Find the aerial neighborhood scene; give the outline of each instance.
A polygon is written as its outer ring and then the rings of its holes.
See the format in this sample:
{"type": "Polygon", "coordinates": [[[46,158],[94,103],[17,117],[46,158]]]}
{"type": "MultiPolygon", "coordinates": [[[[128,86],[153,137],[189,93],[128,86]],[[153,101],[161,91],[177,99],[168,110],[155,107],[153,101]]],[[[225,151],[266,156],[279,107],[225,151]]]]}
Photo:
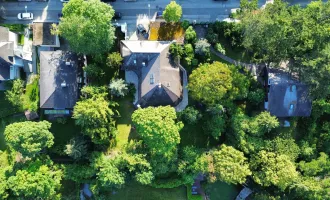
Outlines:
{"type": "Polygon", "coordinates": [[[207,200],[330,200],[330,5],[329,1],[293,0],[89,0],[0,0],[0,200],[207,200]]]}

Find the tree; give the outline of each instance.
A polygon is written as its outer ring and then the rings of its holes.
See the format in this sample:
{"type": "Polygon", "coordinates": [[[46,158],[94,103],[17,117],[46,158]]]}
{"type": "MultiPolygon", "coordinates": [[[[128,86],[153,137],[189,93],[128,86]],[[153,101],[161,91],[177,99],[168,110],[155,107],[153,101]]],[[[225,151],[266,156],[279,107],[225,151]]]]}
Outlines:
{"type": "Polygon", "coordinates": [[[201,116],[200,112],[193,107],[188,107],[183,110],[183,111],[179,113],[180,118],[185,122],[189,124],[196,124],[197,122],[201,117],[201,116]]]}
{"type": "Polygon", "coordinates": [[[203,172],[208,174],[208,178],[210,182],[214,182],[218,180],[223,181],[230,184],[241,184],[245,182],[247,176],[252,175],[248,165],[247,160],[243,153],[230,146],[223,145],[219,149],[215,149],[203,155],[200,160],[203,172]]]}
{"type": "Polygon", "coordinates": [[[11,124],[7,126],[4,133],[6,142],[9,147],[16,151],[21,153],[23,157],[28,157],[32,158],[42,150],[42,149],[51,147],[54,143],[54,136],[49,130],[52,124],[46,121],[35,122],[28,121],[24,122],[20,122],[11,124]]]}
{"type": "Polygon", "coordinates": [[[13,82],[12,88],[9,90],[8,90],[5,92],[6,98],[13,106],[17,107],[21,107],[22,105],[22,95],[24,91],[24,83],[23,81],[19,79],[15,79],[13,82]]]}
{"type": "Polygon", "coordinates": [[[261,136],[265,134],[266,133],[268,133],[273,129],[279,126],[279,124],[278,120],[275,116],[271,116],[269,112],[264,111],[259,114],[254,118],[252,118],[249,124],[249,132],[254,135],[261,136]]]}
{"type": "Polygon", "coordinates": [[[276,138],[272,140],[266,141],[266,149],[275,153],[283,155],[287,155],[290,160],[294,162],[298,157],[300,153],[300,149],[298,145],[296,144],[294,139],[288,139],[277,137],[276,138]]]}
{"type": "Polygon", "coordinates": [[[58,32],[65,38],[69,41],[71,49],[75,52],[85,54],[97,54],[107,52],[112,48],[115,38],[114,29],[110,22],[114,15],[114,11],[110,5],[99,1],[99,0],[71,0],[65,4],[62,10],[63,16],[60,21],[58,28],[58,32]]]}
{"type": "Polygon", "coordinates": [[[253,173],[252,176],[255,182],[263,186],[267,186],[274,185],[278,187],[283,191],[290,185],[295,182],[298,177],[298,173],[296,170],[295,164],[285,155],[280,155],[262,150],[257,154],[252,156],[250,163],[251,169],[253,173]]]}
{"type": "Polygon", "coordinates": [[[194,50],[192,44],[186,44],[184,45],[185,59],[188,65],[191,65],[192,63],[193,58],[194,60],[194,50]]]}
{"type": "Polygon", "coordinates": [[[8,178],[8,187],[12,192],[15,198],[32,199],[60,199],[58,192],[61,186],[61,182],[62,172],[55,167],[50,159],[42,160],[37,159],[37,160],[30,162],[27,166],[22,169],[19,169],[13,173],[13,175],[8,178]]]}
{"type": "Polygon", "coordinates": [[[88,65],[83,68],[87,75],[90,79],[99,79],[99,78],[104,76],[105,73],[104,72],[100,67],[94,64],[90,64],[88,65]]]}
{"type": "Polygon", "coordinates": [[[87,155],[87,146],[86,142],[83,137],[75,137],[70,140],[69,144],[66,145],[65,148],[64,152],[69,156],[73,158],[75,160],[79,160],[83,158],[87,155]]]}
{"type": "Polygon", "coordinates": [[[115,136],[116,134],[115,122],[113,119],[114,111],[109,108],[109,103],[105,99],[100,97],[95,98],[87,99],[81,101],[76,104],[74,108],[73,117],[76,121],[76,124],[82,127],[82,133],[90,137],[94,143],[99,144],[103,144],[109,142],[110,136],[115,136]]]}
{"type": "Polygon", "coordinates": [[[177,146],[180,141],[180,136],[179,132],[183,126],[182,122],[177,123],[175,121],[177,117],[174,108],[169,106],[149,107],[143,109],[139,109],[135,111],[132,115],[132,120],[137,132],[140,136],[149,149],[150,154],[151,158],[151,163],[153,170],[155,174],[163,174],[168,172],[172,168],[173,160],[176,160],[177,154],[177,146]]]}
{"type": "Polygon", "coordinates": [[[191,26],[190,26],[186,29],[185,36],[185,42],[190,44],[194,44],[197,40],[197,35],[193,27],[191,26]]]}
{"type": "Polygon", "coordinates": [[[180,159],[178,163],[178,167],[177,171],[180,176],[181,176],[185,183],[190,184],[191,184],[195,181],[194,180],[200,171],[199,170],[199,160],[201,155],[201,151],[195,147],[193,146],[185,146],[180,153],[180,159]]]}
{"type": "Polygon", "coordinates": [[[67,180],[71,180],[79,184],[89,182],[91,182],[96,173],[96,170],[92,167],[88,165],[74,164],[67,164],[65,165],[61,165],[61,168],[63,172],[63,179],[67,180]]]}
{"type": "Polygon", "coordinates": [[[216,43],[215,48],[217,51],[224,55],[225,55],[225,50],[220,43],[216,43]]]}
{"type": "Polygon", "coordinates": [[[302,172],[303,170],[304,175],[308,176],[312,176],[323,175],[328,174],[330,171],[330,161],[329,156],[322,152],[320,153],[320,157],[316,159],[314,159],[310,162],[302,161],[299,163],[299,167],[302,172]]]}
{"type": "Polygon", "coordinates": [[[258,0],[250,0],[252,1],[246,0],[240,0],[240,9],[244,12],[246,12],[256,10],[258,9],[258,0]]]}
{"type": "Polygon", "coordinates": [[[164,18],[166,22],[179,22],[182,15],[182,10],[181,6],[176,3],[175,1],[171,1],[170,4],[167,5],[163,13],[164,18]]]}
{"type": "Polygon", "coordinates": [[[210,49],[209,49],[211,45],[210,45],[206,39],[199,39],[195,44],[195,53],[201,56],[208,56],[210,52],[210,49]]]}
{"type": "Polygon", "coordinates": [[[183,49],[181,45],[176,43],[172,43],[170,46],[170,50],[169,48],[170,53],[174,56],[175,59],[180,60],[182,56],[184,53],[183,49]]]}
{"type": "Polygon", "coordinates": [[[109,54],[107,58],[107,66],[113,69],[119,69],[122,64],[123,59],[120,53],[116,52],[112,52],[114,53],[109,54]]]}
{"type": "Polygon", "coordinates": [[[93,98],[101,97],[102,98],[106,98],[108,94],[108,88],[104,86],[99,86],[85,85],[81,90],[82,95],[81,93],[82,98],[86,99],[93,98]]]}
{"type": "Polygon", "coordinates": [[[203,127],[204,133],[209,134],[207,135],[211,135],[216,139],[218,139],[224,131],[225,129],[225,119],[223,115],[215,115],[211,116],[204,122],[203,127]]]}
{"type": "Polygon", "coordinates": [[[128,86],[123,79],[115,79],[111,81],[109,87],[111,94],[118,97],[125,97],[123,96],[127,95],[128,91],[128,86]]]}
{"type": "Polygon", "coordinates": [[[227,65],[219,62],[215,62],[211,64],[204,64],[199,67],[193,71],[189,78],[188,88],[189,88],[192,97],[197,100],[208,104],[212,104],[217,103],[230,98],[229,91],[232,90],[232,73],[227,65]]]}

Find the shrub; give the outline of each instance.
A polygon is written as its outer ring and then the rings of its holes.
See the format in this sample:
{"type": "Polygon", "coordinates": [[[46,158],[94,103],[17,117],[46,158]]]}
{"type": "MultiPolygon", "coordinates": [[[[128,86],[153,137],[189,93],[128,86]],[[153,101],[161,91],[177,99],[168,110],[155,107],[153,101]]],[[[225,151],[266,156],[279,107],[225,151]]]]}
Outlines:
{"type": "Polygon", "coordinates": [[[218,39],[218,34],[213,32],[212,29],[210,29],[211,31],[210,30],[206,36],[206,39],[212,44],[216,44],[217,43],[219,38],[218,39]]]}
{"type": "Polygon", "coordinates": [[[222,54],[226,55],[225,54],[225,50],[220,43],[218,43],[215,45],[215,49],[222,54]]]}
{"type": "Polygon", "coordinates": [[[191,65],[192,61],[192,60],[194,57],[194,50],[192,45],[190,44],[186,44],[184,47],[185,51],[185,55],[186,55],[185,59],[188,65],[191,65]]]}
{"type": "Polygon", "coordinates": [[[84,66],[84,70],[87,74],[87,78],[88,77],[92,79],[97,79],[104,76],[105,73],[104,72],[101,68],[94,64],[91,64],[89,65],[85,67],[84,66]]]}
{"type": "Polygon", "coordinates": [[[190,26],[190,22],[187,20],[183,20],[181,23],[182,28],[185,30],[190,26]]]}
{"type": "Polygon", "coordinates": [[[170,50],[169,48],[171,54],[172,54],[175,59],[181,59],[181,58],[184,53],[182,46],[176,43],[172,43],[170,46],[170,50]]]}
{"type": "Polygon", "coordinates": [[[107,58],[107,63],[106,61],[107,66],[114,69],[118,69],[121,66],[123,59],[121,56],[121,54],[117,52],[112,52],[114,53],[109,54],[107,58]]]}
{"type": "Polygon", "coordinates": [[[70,140],[69,144],[66,145],[64,151],[67,155],[71,157],[75,160],[79,160],[83,158],[87,155],[87,146],[86,142],[83,137],[75,137],[70,140]]]}
{"type": "Polygon", "coordinates": [[[17,79],[13,81],[12,84],[11,90],[8,90],[5,92],[6,98],[14,107],[22,107],[22,96],[24,89],[24,82],[22,80],[18,79],[17,79]]]}
{"type": "Polygon", "coordinates": [[[111,82],[109,86],[110,91],[112,95],[119,97],[123,97],[128,93],[128,89],[127,85],[123,79],[116,79],[112,81],[111,82]]]}
{"type": "Polygon", "coordinates": [[[201,117],[201,116],[200,112],[193,107],[188,107],[181,112],[179,114],[183,121],[189,124],[193,124],[197,123],[197,122],[201,117]]]}
{"type": "Polygon", "coordinates": [[[60,124],[66,124],[67,122],[67,118],[63,117],[58,117],[60,118],[56,118],[56,122],[60,124]]]}
{"type": "Polygon", "coordinates": [[[38,110],[39,96],[39,92],[38,77],[35,77],[32,83],[27,85],[26,87],[26,91],[22,98],[23,98],[23,108],[24,110],[28,110],[36,112],[38,110]]]}
{"type": "Polygon", "coordinates": [[[261,89],[255,89],[257,90],[253,90],[249,92],[248,99],[249,102],[255,105],[257,105],[263,102],[265,95],[263,90],[261,89]]]}
{"type": "Polygon", "coordinates": [[[190,43],[195,43],[197,39],[197,35],[195,31],[192,26],[189,26],[186,31],[185,34],[185,42],[190,43]]]}
{"type": "Polygon", "coordinates": [[[210,45],[206,39],[201,39],[197,41],[195,45],[195,53],[202,56],[205,56],[210,53],[209,52],[210,45]]]}

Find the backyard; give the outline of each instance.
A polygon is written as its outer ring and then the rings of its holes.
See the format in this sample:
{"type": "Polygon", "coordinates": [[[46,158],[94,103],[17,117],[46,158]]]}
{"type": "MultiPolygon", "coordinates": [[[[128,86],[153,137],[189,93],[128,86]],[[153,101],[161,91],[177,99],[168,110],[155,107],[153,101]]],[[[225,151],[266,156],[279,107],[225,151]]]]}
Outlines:
{"type": "Polygon", "coordinates": [[[187,199],[186,194],[186,187],[183,186],[175,188],[167,189],[159,189],[148,186],[146,186],[133,182],[129,182],[125,187],[125,188],[119,190],[112,195],[114,198],[112,199],[125,200],[185,200],[187,199]]]}
{"type": "Polygon", "coordinates": [[[238,194],[239,194],[241,187],[238,187],[234,185],[230,185],[226,183],[218,181],[217,182],[210,184],[208,184],[205,186],[207,194],[209,195],[210,199],[211,200],[231,200],[235,199],[238,194]]]}

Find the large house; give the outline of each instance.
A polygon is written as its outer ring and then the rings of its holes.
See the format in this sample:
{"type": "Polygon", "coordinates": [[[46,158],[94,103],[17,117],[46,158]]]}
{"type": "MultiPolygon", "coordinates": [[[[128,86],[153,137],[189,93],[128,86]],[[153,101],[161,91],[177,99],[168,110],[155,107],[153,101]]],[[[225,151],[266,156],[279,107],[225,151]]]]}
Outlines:
{"type": "Polygon", "coordinates": [[[18,45],[18,36],[16,33],[9,31],[9,29],[5,27],[0,27],[0,90],[5,90],[6,88],[4,82],[8,80],[12,80],[20,77],[20,72],[22,71],[28,74],[32,72],[32,49],[31,51],[32,44],[26,44],[23,46],[18,45]]]}
{"type": "Polygon", "coordinates": [[[182,110],[188,104],[186,87],[187,81],[187,75],[185,70],[181,66],[174,63],[171,58],[169,51],[170,42],[154,41],[121,41],[121,53],[124,59],[122,69],[125,70],[125,76],[126,82],[133,83],[137,90],[134,103],[136,107],[158,106],[163,105],[161,106],[170,105],[176,107],[177,110],[182,110]]]}
{"type": "Polygon", "coordinates": [[[288,73],[280,69],[276,69],[264,68],[265,84],[267,92],[265,103],[265,109],[269,111],[273,116],[285,118],[283,117],[306,116],[304,117],[310,116],[311,112],[312,105],[311,101],[309,97],[309,92],[307,84],[302,83],[288,73]]]}
{"type": "Polygon", "coordinates": [[[82,72],[83,60],[79,58],[76,54],[70,52],[66,52],[59,50],[55,51],[40,51],[40,78],[39,82],[40,86],[40,108],[44,110],[44,114],[65,115],[71,114],[71,112],[78,98],[79,94],[79,89],[81,85],[83,77],[82,72]]]}

